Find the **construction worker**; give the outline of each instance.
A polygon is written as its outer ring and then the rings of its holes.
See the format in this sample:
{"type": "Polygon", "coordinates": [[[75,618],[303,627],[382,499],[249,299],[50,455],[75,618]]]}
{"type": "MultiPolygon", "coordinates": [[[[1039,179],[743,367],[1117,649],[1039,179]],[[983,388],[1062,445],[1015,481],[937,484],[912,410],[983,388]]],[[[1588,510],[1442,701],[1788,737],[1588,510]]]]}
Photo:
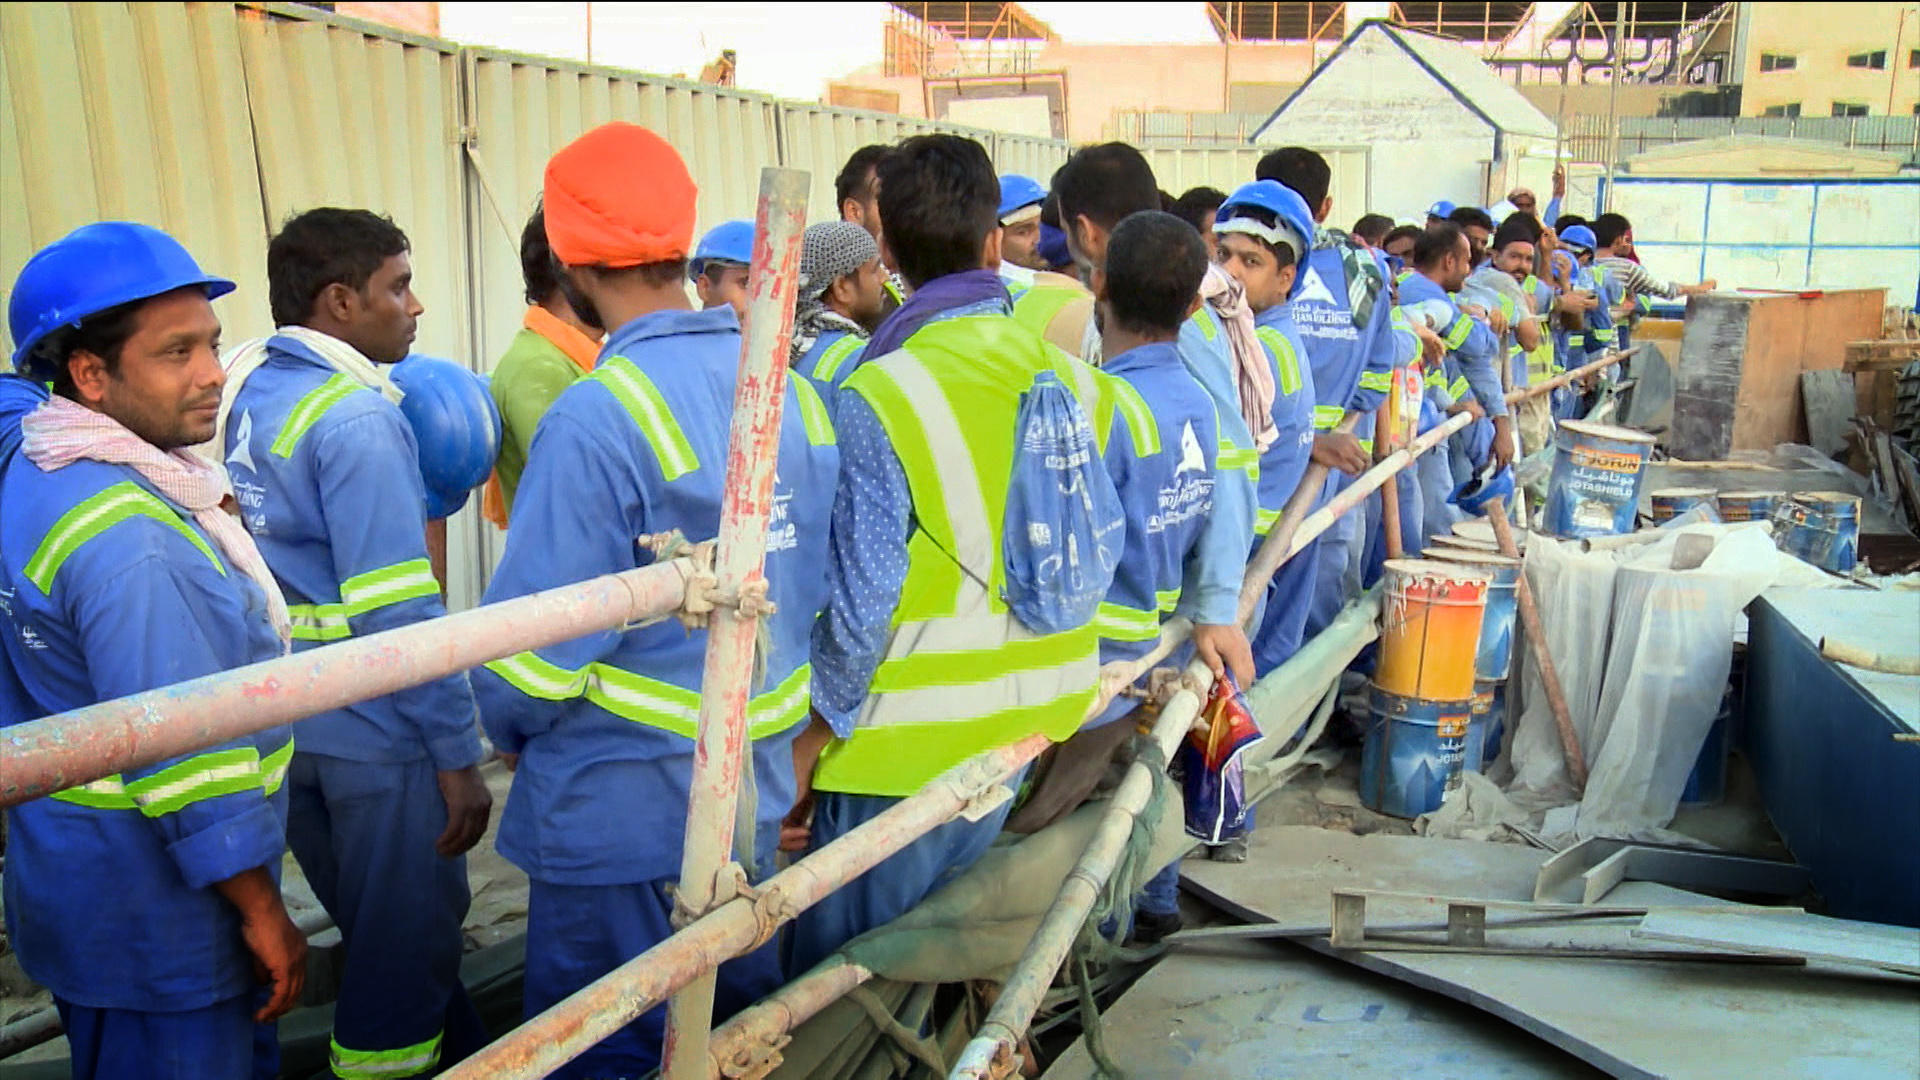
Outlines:
{"type": "MultiPolygon", "coordinates": [[[[406,358],[422,308],[413,291],[409,241],[393,221],[365,210],[320,208],[290,218],[268,245],[269,299],[277,331],[230,354],[219,441],[244,521],[291,603],[295,651],[438,618],[447,612],[427,559],[427,494],[419,463],[422,452],[383,368],[406,358]]],[[[486,829],[492,798],[478,771],[481,749],[469,679],[462,673],[301,720],[290,779],[289,845],[344,938],[345,958],[332,1032],[331,1068],[342,1080],[422,1076],[484,1044],[485,1033],[459,979],[463,920],[471,900],[464,856],[486,829]]]]}
{"type": "Polygon", "coordinates": [[[1048,266],[1038,252],[1041,213],[1048,191],[1032,178],[1017,174],[1007,174],[999,178],[1000,190],[999,221],[1003,231],[1001,274],[1009,280],[1010,286],[1023,286],[1031,282],[1031,272],[1048,270],[1048,266]]]}
{"type": "MultiPolygon", "coordinates": [[[[33,255],[9,296],[14,368],[28,378],[0,377],[0,643],[0,713],[8,726],[280,656],[289,627],[285,602],[252,541],[220,504],[227,486],[217,469],[184,449],[212,437],[223,376],[217,354],[221,325],[210,302],[235,286],[203,272],[177,241],[143,224],[102,222],[82,227],[33,255]]],[[[285,830],[291,731],[282,726],[119,773],[8,809],[5,902],[9,943],[29,977],[52,992],[69,1043],[71,1075],[82,1080],[246,1080],[279,1072],[272,1022],[300,1002],[307,943],[288,917],[278,885],[285,830]]]]}
{"type": "MultiPolygon", "coordinates": [[[[1330,468],[1320,496],[1321,505],[1332,499],[1372,462],[1375,414],[1391,386],[1393,369],[1414,362],[1424,344],[1413,327],[1395,321],[1383,261],[1325,224],[1333,209],[1330,166],[1320,154],[1305,147],[1286,147],[1266,154],[1256,166],[1257,178],[1276,181],[1300,195],[1312,212],[1317,231],[1313,246],[1301,264],[1288,313],[1304,344],[1316,398],[1313,460],[1330,468]],[[1351,433],[1336,430],[1357,413],[1351,433]]],[[[1303,640],[1312,638],[1330,624],[1364,580],[1368,540],[1380,531],[1380,495],[1374,494],[1364,511],[1342,515],[1318,539],[1314,553],[1302,552],[1294,561],[1311,559],[1317,567],[1303,640]]],[[[1418,534],[1419,494],[1412,484],[1399,484],[1398,492],[1403,531],[1418,534]]],[[[1437,357],[1437,342],[1425,341],[1427,355],[1437,357]]]]}
{"type": "Polygon", "coordinates": [[[1591,225],[1595,238],[1594,262],[1597,272],[1604,273],[1612,291],[1620,297],[1611,311],[1616,328],[1618,348],[1623,351],[1631,347],[1630,330],[1646,310],[1645,299],[1654,295],[1671,301],[1708,293],[1717,288],[1717,281],[1709,279],[1693,284],[1663,281],[1648,273],[1635,257],[1631,222],[1618,212],[1598,215],[1591,225]]]}
{"type": "Polygon", "coordinates": [[[1178,197],[1173,213],[1189,223],[1202,237],[1207,247],[1208,261],[1210,265],[1216,261],[1217,253],[1212,229],[1218,208],[1225,201],[1226,193],[1209,186],[1197,186],[1188,190],[1178,197]]]}
{"type": "Polygon", "coordinates": [[[502,440],[495,471],[483,497],[483,515],[497,527],[506,529],[518,481],[524,470],[539,421],[562,390],[592,371],[604,332],[590,303],[567,283],[558,272],[546,237],[544,211],[536,209],[522,232],[520,251],[526,308],[523,325],[497,363],[489,387],[502,419],[502,440]]]}
{"type": "MultiPolygon", "coordinates": [[[[1551,378],[1556,370],[1553,339],[1544,324],[1554,308],[1555,290],[1535,274],[1540,246],[1546,238],[1536,219],[1524,213],[1509,217],[1493,235],[1491,273],[1503,274],[1518,286],[1521,298],[1507,352],[1513,387],[1533,385],[1551,378]]],[[[1515,425],[1523,456],[1543,446],[1551,433],[1551,405],[1545,398],[1530,398],[1515,407],[1515,425]]],[[[1476,271],[1475,278],[1484,277],[1489,271],[1476,271]]]]}
{"type": "Polygon", "coordinates": [[[817,223],[808,227],[804,234],[790,355],[794,369],[814,381],[831,399],[833,390],[857,367],[863,347],[883,315],[885,274],[875,240],[855,223],[841,221],[817,223]]]}
{"type": "MultiPolygon", "coordinates": [[[[872,144],[856,149],[835,178],[836,200],[841,219],[860,225],[879,243],[882,239],[881,218],[879,214],[876,177],[879,163],[892,148],[879,144],[872,144]]],[[[887,262],[888,276],[885,285],[885,313],[889,314],[905,301],[909,287],[887,258],[882,246],[883,261],[887,262]]]]}
{"type": "Polygon", "coordinates": [[[1444,199],[1437,201],[1428,208],[1425,219],[1425,226],[1430,227],[1438,222],[1448,220],[1457,208],[1453,202],[1444,199]]]}
{"type": "MultiPolygon", "coordinates": [[[[600,311],[611,331],[594,374],[564,391],[545,419],[487,602],[512,598],[654,562],[635,537],[676,533],[693,543],[713,539],[720,527],[742,336],[731,307],[691,311],[683,289],[697,190],[680,156],[658,134],[631,124],[611,122],[580,136],[550,159],[543,186],[549,239],[569,281],[600,311]]],[[[490,663],[474,674],[484,725],[496,746],[518,760],[497,842],[500,853],[530,876],[525,1015],[535,1016],[673,933],[671,886],[680,873],[707,636],[669,621],[591,635],[490,663]]],[[[809,633],[827,594],[823,560],[839,457],[826,406],[806,378],[790,378],[785,391],[764,572],[776,610],[763,618],[765,677],[753,687],[748,708],[751,760],[733,857],[754,881],[771,871],[782,816],[795,801],[792,744],[807,717],[809,633]]],[[[664,1008],[652,1010],[554,1075],[562,1077],[639,1076],[659,1064],[664,1008]]],[[[716,1012],[729,1015],[779,986],[778,957],[765,949],[721,966],[716,1012]]]]}
{"type": "Polygon", "coordinates": [[[1408,319],[1422,321],[1445,342],[1449,350],[1445,366],[1446,387],[1436,391],[1436,405],[1449,414],[1471,410],[1480,420],[1457,435],[1453,443],[1451,479],[1457,486],[1483,470],[1491,460],[1499,468],[1509,464],[1516,449],[1499,371],[1505,360],[1497,337],[1487,325],[1462,313],[1452,296],[1464,286],[1470,272],[1470,246],[1462,229],[1451,221],[1426,229],[1414,251],[1414,271],[1400,284],[1399,301],[1408,319]]]}
{"type": "Polygon", "coordinates": [[[1490,241],[1495,225],[1494,217],[1485,209],[1475,206],[1459,206],[1448,216],[1448,220],[1460,226],[1469,241],[1471,264],[1474,269],[1482,267],[1488,258],[1490,241]]]}
{"type": "Polygon", "coordinates": [[[702,237],[689,264],[689,269],[701,307],[708,310],[724,305],[731,306],[739,322],[746,318],[748,270],[751,261],[754,232],[753,221],[733,220],[716,226],[702,237]]]}
{"type": "MultiPolygon", "coordinates": [[[[1258,502],[1263,513],[1277,513],[1294,494],[1319,440],[1316,433],[1319,398],[1303,341],[1288,312],[1300,286],[1299,265],[1311,250],[1316,229],[1307,203],[1298,193],[1271,179],[1243,185],[1222,204],[1215,225],[1220,262],[1245,288],[1248,302],[1255,311],[1259,337],[1273,357],[1278,390],[1273,421],[1282,434],[1261,458],[1258,502]]],[[[1261,620],[1253,638],[1256,673],[1263,675],[1285,662],[1298,650],[1313,597],[1315,566],[1304,551],[1283,565],[1269,586],[1261,620]]]]}
{"type": "MultiPolygon", "coordinates": [[[[1271,419],[1273,407],[1259,396],[1272,393],[1271,361],[1253,334],[1252,317],[1239,284],[1211,265],[1197,294],[1204,300],[1182,328],[1176,348],[1189,373],[1215,400],[1217,421],[1215,506],[1202,529],[1194,579],[1183,588],[1178,612],[1193,621],[1196,653],[1221,679],[1230,673],[1246,686],[1255,674],[1247,638],[1238,623],[1238,598],[1244,574],[1246,537],[1262,525],[1255,490],[1259,467],[1253,428],[1263,429],[1265,446],[1278,439],[1271,419]]],[[[1150,167],[1138,150],[1123,143],[1107,143],[1077,151],[1055,175],[1053,183],[1073,259],[1085,280],[1105,264],[1111,231],[1132,214],[1157,209],[1159,193],[1150,167]]],[[[1081,357],[1095,362],[1102,356],[1102,339],[1092,312],[1091,293],[1073,282],[1062,286],[1036,287],[1015,300],[1013,317],[1055,341],[1092,338],[1081,357]],[[1085,319],[1085,329],[1076,328],[1075,319],[1085,319]]]]}
{"type": "MultiPolygon", "coordinates": [[[[1062,741],[1079,728],[1095,695],[1098,641],[1090,623],[1042,634],[1018,619],[1000,587],[1010,571],[999,530],[1014,482],[1008,459],[1023,398],[1045,376],[1063,383],[1086,416],[1100,452],[1128,422],[1113,402],[1111,379],[1064,357],[1010,317],[1007,291],[999,276],[998,184],[984,148],[956,135],[907,138],[879,164],[879,206],[886,243],[914,291],[868,344],[869,359],[840,387],[836,419],[844,462],[828,555],[829,601],[813,637],[813,722],[795,750],[795,771],[807,778],[790,821],[799,829],[811,808],[810,844],[818,848],[872,818],[966,759],[1038,732],[1062,741]]],[[[894,919],[976,860],[998,834],[1009,807],[999,807],[939,826],[798,916],[788,942],[790,973],[804,971],[856,935],[894,919]]]]}

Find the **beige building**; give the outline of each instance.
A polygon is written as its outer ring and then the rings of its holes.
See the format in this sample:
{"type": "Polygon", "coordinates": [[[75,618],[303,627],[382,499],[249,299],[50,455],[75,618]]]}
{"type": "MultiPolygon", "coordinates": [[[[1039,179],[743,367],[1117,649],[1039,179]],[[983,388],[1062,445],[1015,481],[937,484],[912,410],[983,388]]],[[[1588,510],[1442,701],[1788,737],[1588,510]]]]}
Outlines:
{"type": "Polygon", "coordinates": [[[1742,115],[1823,117],[1873,115],[1920,115],[1920,3],[1744,3],[1740,5],[1739,49],[1742,115]]]}

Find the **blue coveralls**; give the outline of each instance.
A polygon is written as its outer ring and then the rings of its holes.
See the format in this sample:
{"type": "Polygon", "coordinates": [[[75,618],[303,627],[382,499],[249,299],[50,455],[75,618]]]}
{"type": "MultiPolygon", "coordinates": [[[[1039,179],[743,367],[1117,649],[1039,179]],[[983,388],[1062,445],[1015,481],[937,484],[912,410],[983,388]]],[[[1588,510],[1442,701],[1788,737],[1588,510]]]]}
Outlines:
{"type": "MultiPolygon", "coordinates": [[[[1317,384],[1302,337],[1290,314],[1291,305],[1283,302],[1260,313],[1256,319],[1257,332],[1274,365],[1276,392],[1272,413],[1278,436],[1262,455],[1258,491],[1260,511],[1250,554],[1257,552],[1297,488],[1309,464],[1320,412],[1317,384]]],[[[1263,677],[1291,657],[1301,644],[1314,584],[1315,562],[1309,551],[1305,550],[1281,566],[1268,586],[1259,622],[1251,637],[1256,676],[1263,677]]]]}
{"type": "MultiPolygon", "coordinates": [[[[470,900],[465,857],[443,858],[433,849],[448,820],[435,773],[475,766],[481,755],[474,704],[465,673],[301,720],[296,726],[299,744],[289,779],[288,842],[316,894],[341,929],[346,954],[332,1034],[331,1065],[339,1077],[383,1080],[426,1074],[485,1043],[479,1019],[459,980],[463,922],[470,900]]],[[[229,416],[224,457],[244,521],[281,586],[293,615],[295,652],[443,616],[446,611],[427,559],[425,498],[414,437],[398,406],[333,369],[299,342],[277,335],[268,343],[268,357],[239,390],[229,416]]]]}
{"type": "MultiPolygon", "coordinates": [[[[840,394],[836,402],[835,425],[842,456],[842,473],[832,512],[832,537],[827,562],[829,600],[813,635],[813,707],[838,737],[848,736],[886,648],[909,564],[907,544],[912,526],[912,499],[906,476],[890,439],[870,404],[857,394],[840,394]]],[[[973,821],[960,817],[934,829],[800,914],[787,939],[786,970],[790,978],[803,974],[852,938],[894,920],[971,866],[992,845],[1013,806],[1011,799],[973,821]]],[[[894,797],[817,790],[811,832],[811,848],[816,850],[900,802],[894,797]]],[[[1011,314],[1005,298],[960,305],[938,314],[933,321],[972,315],[1011,314]]],[[[1017,790],[1025,772],[1007,781],[1017,790]]],[[[1116,409],[1115,431],[1126,424],[1116,409]]],[[[1108,442],[1131,438],[1117,433],[1108,442]]]]}
{"type": "Polygon", "coordinates": [[[1499,340],[1488,326],[1462,313],[1449,294],[1424,274],[1415,271],[1400,284],[1400,305],[1411,320],[1425,312],[1435,312],[1441,324],[1436,331],[1450,348],[1444,366],[1448,385],[1433,395],[1437,407],[1442,411],[1471,392],[1488,415],[1457,434],[1452,441],[1453,479],[1458,484],[1485,465],[1492,445],[1492,419],[1507,414],[1499,367],[1505,361],[1499,340]]]}
{"type": "MultiPolygon", "coordinates": [[[[71,1047],[71,1073],[81,1080],[264,1080],[278,1073],[278,1051],[272,1028],[251,1021],[261,999],[235,910],[212,885],[263,866],[276,877],[285,845],[285,771],[292,752],[291,732],[284,725],[9,808],[5,897],[8,937],[28,975],[53,992],[71,1047]]],[[[46,473],[17,451],[19,415],[46,396],[26,380],[0,376],[0,644],[0,708],[6,726],[275,657],[282,651],[260,588],[225,561],[211,538],[131,468],[86,460],[46,473]]]]}
{"type": "MultiPolygon", "coordinates": [[[[498,834],[498,850],[531,877],[524,1008],[530,1018],[671,935],[669,887],[680,874],[707,634],[670,619],[644,627],[600,632],[488,664],[473,673],[483,723],[500,750],[521,755],[498,834]]],[[[650,564],[635,537],[677,530],[692,543],[715,538],[720,525],[741,338],[734,311],[725,306],[702,312],[661,311],[639,317],[611,334],[593,374],[564,391],[540,424],[516,500],[514,524],[486,599],[494,602],[650,564]]],[[[826,406],[807,379],[791,378],[787,383],[764,569],[776,611],[761,622],[768,635],[764,681],[753,689],[748,712],[753,747],[739,798],[750,836],[736,832],[735,857],[755,881],[771,870],[782,818],[796,799],[791,746],[807,720],[810,629],[827,596],[823,559],[839,456],[826,406]]],[[[656,1007],[554,1075],[560,1078],[639,1075],[659,1064],[665,1009],[656,1007]]],[[[779,987],[779,966],[770,946],[721,966],[715,1018],[723,1018],[779,987]]]]}
{"type": "MultiPolygon", "coordinates": [[[[1391,385],[1392,369],[1412,358],[1418,342],[1392,326],[1390,298],[1385,295],[1384,271],[1363,252],[1351,252],[1347,240],[1325,231],[1300,271],[1304,278],[1292,299],[1291,315],[1304,343],[1316,390],[1316,428],[1329,432],[1349,411],[1364,414],[1355,434],[1367,449],[1372,447],[1374,416],[1391,385]]],[[[1293,561],[1311,560],[1315,568],[1310,593],[1299,587],[1290,573],[1286,593],[1290,602],[1309,604],[1302,640],[1318,635],[1348,602],[1348,569],[1360,562],[1365,550],[1359,511],[1341,516],[1317,541],[1312,550],[1303,550],[1293,561]]],[[[1351,485],[1353,478],[1336,470],[1325,481],[1320,506],[1351,485]]]]}
{"type": "Polygon", "coordinates": [[[815,341],[810,349],[793,364],[793,368],[816,383],[831,403],[834,391],[859,365],[866,339],[849,331],[839,330],[822,333],[815,341]]]}

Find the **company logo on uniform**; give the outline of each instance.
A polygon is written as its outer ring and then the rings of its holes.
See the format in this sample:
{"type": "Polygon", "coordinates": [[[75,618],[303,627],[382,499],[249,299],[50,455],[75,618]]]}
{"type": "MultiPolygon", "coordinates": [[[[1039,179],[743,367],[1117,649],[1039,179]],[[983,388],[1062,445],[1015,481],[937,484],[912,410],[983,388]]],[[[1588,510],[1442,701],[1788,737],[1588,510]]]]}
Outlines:
{"type": "Polygon", "coordinates": [[[1176,476],[1190,471],[1207,472],[1207,467],[1205,458],[1191,421],[1185,424],[1181,439],[1181,459],[1175,471],[1176,476]]]}
{"type": "Polygon", "coordinates": [[[252,431],[250,411],[243,411],[236,434],[234,450],[226,457],[226,464],[230,467],[237,465],[243,466],[250,472],[258,472],[258,468],[251,455],[250,446],[252,431]]]}
{"type": "Polygon", "coordinates": [[[1338,302],[1321,277],[1316,268],[1309,266],[1304,269],[1304,278],[1293,301],[1296,305],[1316,302],[1330,306],[1337,306],[1338,302]]]}

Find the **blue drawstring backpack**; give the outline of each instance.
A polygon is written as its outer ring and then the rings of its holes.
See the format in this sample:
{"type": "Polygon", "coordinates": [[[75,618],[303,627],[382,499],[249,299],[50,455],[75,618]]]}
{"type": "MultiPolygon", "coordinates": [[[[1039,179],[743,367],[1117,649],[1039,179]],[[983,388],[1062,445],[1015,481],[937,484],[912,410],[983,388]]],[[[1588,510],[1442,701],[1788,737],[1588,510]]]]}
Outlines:
{"type": "Polygon", "coordinates": [[[1125,518],[1119,495],[1101,460],[1094,434],[1081,405],[1054,372],[1041,372],[1022,396],[1015,427],[1016,443],[1003,527],[1004,600],[1015,617],[1036,635],[1058,633],[1088,625],[1108,591],[1123,550],[1125,518]]]}

